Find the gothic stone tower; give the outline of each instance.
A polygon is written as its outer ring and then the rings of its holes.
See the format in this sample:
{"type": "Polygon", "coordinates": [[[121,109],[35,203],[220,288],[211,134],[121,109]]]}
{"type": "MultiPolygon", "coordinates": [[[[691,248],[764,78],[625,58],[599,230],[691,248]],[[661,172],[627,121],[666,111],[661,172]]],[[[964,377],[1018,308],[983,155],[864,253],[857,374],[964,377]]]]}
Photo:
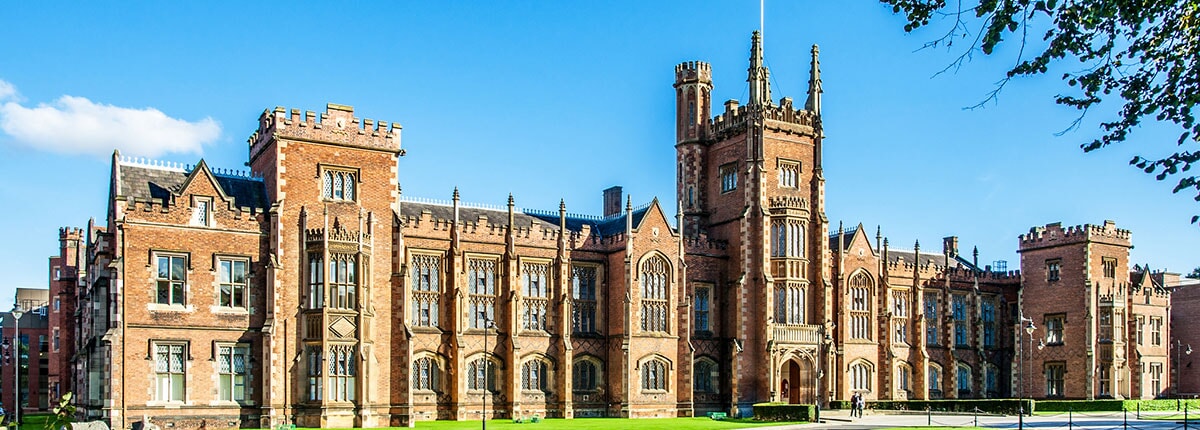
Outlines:
{"type": "Polygon", "coordinates": [[[264,283],[268,292],[262,358],[270,372],[263,375],[264,425],[286,421],[309,427],[369,427],[389,424],[391,392],[391,349],[392,257],[397,254],[391,234],[398,193],[398,157],[402,155],[399,124],[356,118],[350,106],[330,104],[321,115],[280,108],[262,113],[259,128],[250,138],[250,167],[263,178],[270,209],[266,240],[271,262],[266,266],[264,283]]]}
{"type": "Polygon", "coordinates": [[[747,412],[751,403],[769,400],[812,403],[824,397],[822,378],[831,312],[827,231],[823,197],[824,183],[821,167],[822,128],[820,114],[822,93],[816,45],[813,49],[808,99],[803,110],[795,107],[791,98],[782,98],[777,104],[771,100],[768,69],[764,67],[761,35],[754,32],[748,73],[749,102],[743,107],[735,99],[725,102],[725,113],[711,117],[711,68],[704,62],[688,62],[676,66],[678,198],[684,215],[684,235],[694,238],[702,236],[728,242],[728,258],[719,261],[688,248],[688,282],[715,286],[713,302],[718,304],[724,326],[712,328],[714,341],[722,343],[730,368],[721,369],[723,391],[729,410],[747,412]]]}

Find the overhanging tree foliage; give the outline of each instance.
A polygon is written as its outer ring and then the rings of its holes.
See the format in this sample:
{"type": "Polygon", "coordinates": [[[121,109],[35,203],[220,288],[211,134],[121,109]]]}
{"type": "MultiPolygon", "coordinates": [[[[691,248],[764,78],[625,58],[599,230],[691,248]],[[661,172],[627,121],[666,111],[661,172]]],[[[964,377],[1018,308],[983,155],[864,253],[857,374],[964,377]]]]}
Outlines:
{"type": "Polygon", "coordinates": [[[1171,154],[1136,156],[1129,162],[1160,180],[1178,178],[1174,192],[1190,189],[1198,191],[1193,200],[1200,201],[1200,178],[1189,170],[1200,160],[1200,128],[1193,111],[1200,97],[1200,0],[989,0],[948,2],[944,0],[880,0],[907,18],[906,33],[927,25],[935,18],[953,21],[953,28],[944,36],[926,45],[951,47],[959,38],[972,41],[952,67],[960,66],[974,51],[989,55],[1008,37],[1018,38],[1021,49],[1015,65],[988,98],[992,99],[1008,80],[1016,76],[1048,74],[1051,63],[1073,60],[1078,62],[1079,70],[1063,73],[1062,78],[1073,90],[1055,97],[1056,103],[1080,109],[1081,117],[1108,97],[1119,97],[1123,105],[1112,118],[1101,123],[1102,135],[1080,146],[1086,153],[1126,140],[1133,129],[1146,119],[1175,123],[1182,131],[1171,154]],[[1040,34],[1046,46],[1040,53],[1026,57],[1027,39],[1040,34]]]}

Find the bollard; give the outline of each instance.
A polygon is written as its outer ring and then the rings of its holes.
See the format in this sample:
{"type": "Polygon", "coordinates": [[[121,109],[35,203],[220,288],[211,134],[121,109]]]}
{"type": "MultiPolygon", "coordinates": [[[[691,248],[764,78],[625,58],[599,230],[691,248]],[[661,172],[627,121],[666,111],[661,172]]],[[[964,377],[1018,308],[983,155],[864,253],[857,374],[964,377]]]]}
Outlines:
{"type": "Polygon", "coordinates": [[[1187,404],[1184,404],[1184,416],[1183,429],[1186,430],[1188,429],[1188,409],[1187,404]]]}
{"type": "Polygon", "coordinates": [[[1018,429],[1023,429],[1023,420],[1024,414],[1023,407],[1023,403],[1019,405],[1018,410],[1018,416],[1019,420],[1018,425],[1018,429]]]}
{"type": "Polygon", "coordinates": [[[926,407],[927,417],[927,426],[932,426],[931,421],[931,410],[929,406],[926,407]]]}
{"type": "Polygon", "coordinates": [[[1123,429],[1127,429],[1128,428],[1127,415],[1127,408],[1123,407],[1123,429]]]}
{"type": "Polygon", "coordinates": [[[974,414],[973,425],[974,427],[978,427],[978,414],[980,410],[977,406],[975,409],[974,407],[974,414]]]}
{"type": "Polygon", "coordinates": [[[1141,414],[1140,416],[1141,409],[1141,405],[1140,401],[1137,405],[1137,413],[1136,417],[1139,421],[1141,418],[1141,414]]]}
{"type": "Polygon", "coordinates": [[[1073,427],[1073,407],[1069,406],[1068,409],[1068,418],[1069,416],[1068,426],[1069,430],[1074,428],[1073,427]]]}

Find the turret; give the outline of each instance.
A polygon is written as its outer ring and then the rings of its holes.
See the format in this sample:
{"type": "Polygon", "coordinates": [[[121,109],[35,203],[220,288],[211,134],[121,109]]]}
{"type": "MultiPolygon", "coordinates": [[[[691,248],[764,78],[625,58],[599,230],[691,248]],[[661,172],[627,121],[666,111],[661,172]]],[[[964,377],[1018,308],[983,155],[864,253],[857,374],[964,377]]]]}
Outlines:
{"type": "Polygon", "coordinates": [[[752,45],[750,61],[750,67],[748,70],[749,93],[750,97],[748,105],[765,105],[771,103],[771,95],[769,81],[769,72],[763,62],[762,34],[756,30],[752,36],[752,45]]]}
{"type": "Polygon", "coordinates": [[[811,64],[808,97],[804,108],[819,117],[821,113],[822,96],[823,90],[820,75],[819,56],[819,48],[815,43],[811,50],[811,64]]]}
{"type": "Polygon", "coordinates": [[[704,62],[685,62],[676,66],[674,87],[677,92],[677,143],[681,143],[702,140],[708,137],[708,121],[711,117],[711,97],[712,85],[711,68],[709,64],[704,62]]]}

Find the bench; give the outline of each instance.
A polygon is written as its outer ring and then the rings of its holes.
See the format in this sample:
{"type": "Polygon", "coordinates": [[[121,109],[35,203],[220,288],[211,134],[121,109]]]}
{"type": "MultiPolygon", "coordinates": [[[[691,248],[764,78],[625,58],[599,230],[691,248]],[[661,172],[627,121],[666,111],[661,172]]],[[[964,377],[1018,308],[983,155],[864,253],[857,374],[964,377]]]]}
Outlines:
{"type": "Polygon", "coordinates": [[[715,420],[723,420],[727,418],[727,413],[723,412],[710,412],[708,415],[710,419],[715,420]]]}

